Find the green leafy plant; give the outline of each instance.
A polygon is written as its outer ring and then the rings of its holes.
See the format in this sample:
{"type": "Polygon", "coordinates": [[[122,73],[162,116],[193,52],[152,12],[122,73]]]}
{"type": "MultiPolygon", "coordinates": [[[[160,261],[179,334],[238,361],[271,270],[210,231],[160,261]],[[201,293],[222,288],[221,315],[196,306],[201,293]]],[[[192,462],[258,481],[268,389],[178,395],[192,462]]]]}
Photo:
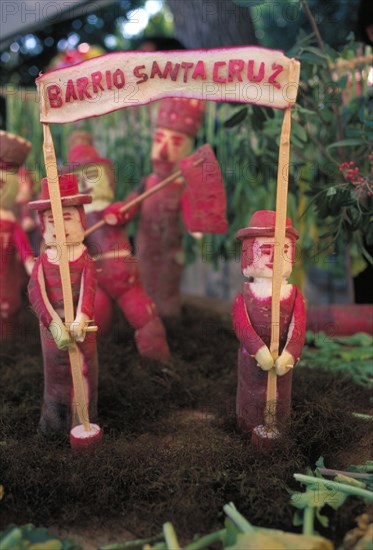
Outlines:
{"type": "Polygon", "coordinates": [[[61,540],[54,536],[49,534],[47,529],[43,527],[38,528],[31,524],[27,524],[22,526],[11,525],[4,531],[0,533],[0,550],[79,550],[79,546],[75,544],[72,540],[68,539],[61,540]]]}
{"type": "Polygon", "coordinates": [[[373,352],[373,337],[365,333],[357,333],[352,336],[345,337],[328,336],[322,332],[316,333],[309,331],[306,334],[306,344],[302,352],[302,357],[299,365],[304,366],[310,364],[324,370],[329,370],[335,373],[343,373],[351,377],[355,383],[367,387],[373,387],[373,374],[372,370],[373,352]]]}
{"type": "MultiPolygon", "coordinates": [[[[301,484],[306,486],[306,490],[303,492],[289,490],[291,497],[291,504],[301,511],[295,513],[293,521],[294,526],[303,526],[303,533],[307,535],[312,535],[315,533],[314,526],[315,518],[323,527],[327,527],[329,523],[329,519],[323,512],[324,507],[328,506],[336,510],[343,505],[348,496],[356,496],[361,498],[367,503],[373,502],[373,493],[369,488],[368,483],[349,475],[349,472],[339,472],[331,470],[325,471],[323,460],[321,457],[316,464],[318,466],[313,474],[311,471],[307,475],[295,473],[294,478],[301,484]],[[321,472],[329,476],[332,475],[334,478],[333,482],[324,478],[321,472]]],[[[366,480],[371,484],[371,476],[366,480]]]]}
{"type": "MultiPolygon", "coordinates": [[[[372,49],[359,43],[350,41],[337,51],[324,42],[306,0],[301,0],[299,7],[308,19],[313,32],[309,35],[300,29],[295,45],[285,53],[300,60],[301,64],[300,86],[297,101],[292,110],[291,163],[289,170],[289,215],[299,220],[297,224],[301,234],[300,245],[303,269],[315,263],[314,249],[321,250],[326,256],[334,251],[339,259],[337,263],[323,262],[322,267],[332,272],[334,278],[345,278],[346,272],[350,275],[356,275],[366,267],[366,262],[373,262],[367,248],[373,244],[373,230],[370,153],[372,149],[373,125],[369,112],[372,90],[368,88],[368,76],[372,59],[372,49]],[[360,186],[345,180],[345,173],[340,171],[340,166],[352,162],[364,176],[364,184],[360,186]]],[[[262,174],[268,162],[276,163],[282,113],[275,111],[268,113],[268,109],[250,106],[238,109],[226,122],[226,128],[248,126],[256,133],[257,159],[262,174]]]]}
{"type": "Polygon", "coordinates": [[[316,463],[317,468],[319,473],[324,476],[333,476],[338,481],[346,481],[359,487],[373,490],[373,461],[371,460],[362,465],[352,465],[345,471],[335,470],[325,467],[324,460],[321,456],[316,463]]]}
{"type": "Polygon", "coordinates": [[[240,550],[244,548],[248,550],[255,550],[259,548],[277,548],[285,550],[332,550],[332,545],[326,539],[319,537],[307,537],[300,535],[272,529],[267,529],[253,526],[236,508],[232,502],[223,507],[226,516],[225,523],[225,528],[201,537],[196,536],[192,542],[181,548],[173,525],[169,522],[164,524],[162,533],[151,539],[130,541],[111,545],[100,548],[99,550],[136,550],[141,548],[145,550],[201,550],[209,548],[214,543],[219,542],[224,550],[240,550]]]}

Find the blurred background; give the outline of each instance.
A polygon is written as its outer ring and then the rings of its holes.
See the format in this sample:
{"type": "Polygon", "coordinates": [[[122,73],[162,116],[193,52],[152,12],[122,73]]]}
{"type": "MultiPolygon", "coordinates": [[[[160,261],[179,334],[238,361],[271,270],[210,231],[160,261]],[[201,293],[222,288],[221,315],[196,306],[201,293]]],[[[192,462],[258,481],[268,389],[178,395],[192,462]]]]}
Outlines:
{"type": "MultiPolygon", "coordinates": [[[[302,286],[310,304],[372,302],[371,270],[373,241],[371,160],[373,127],[372,116],[372,72],[373,2],[356,0],[261,1],[245,0],[123,0],[45,2],[4,0],[1,4],[1,84],[0,95],[1,127],[31,140],[34,146],[26,164],[37,189],[44,172],[42,153],[42,130],[39,120],[39,105],[34,82],[39,73],[110,52],[143,49],[150,50],[248,45],[256,45],[283,50],[288,56],[299,58],[302,64],[301,83],[297,104],[293,109],[292,146],[289,193],[289,214],[302,234],[294,272],[295,282],[302,286]],[[339,168],[345,162],[355,162],[363,181],[359,188],[339,168]]],[[[186,268],[183,291],[231,300],[240,286],[240,251],[234,236],[256,209],[274,209],[278,149],[282,112],[253,105],[217,104],[210,102],[196,145],[210,142],[220,162],[228,197],[229,230],[226,235],[205,236],[198,241],[185,234],[186,268]]],[[[61,166],[66,160],[69,133],[78,128],[93,132],[95,146],[116,164],[117,199],[123,199],[151,169],[149,154],[157,105],[120,110],[98,118],[52,127],[57,156],[61,166]]],[[[129,231],[135,234],[134,224],[129,231]]]]}

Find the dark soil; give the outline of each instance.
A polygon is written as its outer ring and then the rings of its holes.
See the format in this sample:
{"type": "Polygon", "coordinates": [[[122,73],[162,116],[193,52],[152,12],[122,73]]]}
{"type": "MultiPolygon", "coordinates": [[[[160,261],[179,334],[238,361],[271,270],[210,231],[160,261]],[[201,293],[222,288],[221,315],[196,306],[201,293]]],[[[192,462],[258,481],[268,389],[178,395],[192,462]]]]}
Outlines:
{"type": "MultiPolygon", "coordinates": [[[[104,430],[103,446],[89,454],[76,454],[70,449],[68,441],[45,440],[37,431],[43,385],[42,364],[36,319],[27,311],[13,348],[3,344],[0,358],[2,386],[1,408],[0,467],[5,496],[1,504],[0,531],[9,523],[67,527],[92,525],[97,529],[114,524],[139,536],[149,536],[158,532],[165,521],[173,522],[179,537],[190,540],[195,533],[205,534],[223,525],[223,505],[230,501],[255,525],[291,530],[294,508],[290,505],[288,488],[303,490],[293,480],[293,473],[314,469],[316,460],[322,455],[327,467],[343,469],[354,463],[363,463],[370,458],[370,423],[353,417],[351,412],[369,412],[371,404],[369,393],[347,377],[300,366],[294,373],[293,416],[287,434],[268,456],[253,450],[248,437],[237,432],[234,418],[237,342],[228,319],[190,306],[184,307],[182,319],[167,323],[172,360],[166,364],[140,358],[135,350],[132,328],[122,323],[113,334],[112,341],[100,344],[100,378],[99,405],[100,423],[104,430]]],[[[354,518],[364,511],[364,503],[350,497],[340,510],[331,512],[330,527],[320,533],[338,542],[347,530],[354,527],[354,518]]]]}

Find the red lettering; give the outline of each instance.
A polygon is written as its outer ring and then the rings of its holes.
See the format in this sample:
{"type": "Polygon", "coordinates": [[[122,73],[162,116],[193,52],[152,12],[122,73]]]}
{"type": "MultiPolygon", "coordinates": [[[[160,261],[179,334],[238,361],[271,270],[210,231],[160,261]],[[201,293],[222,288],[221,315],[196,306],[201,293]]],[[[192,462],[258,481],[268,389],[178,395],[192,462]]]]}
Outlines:
{"type": "Polygon", "coordinates": [[[283,71],[283,66],[275,63],[273,63],[271,68],[275,71],[270,75],[270,76],[268,80],[269,83],[273,84],[276,88],[280,89],[281,87],[280,83],[276,82],[275,78],[283,71]]]}
{"type": "Polygon", "coordinates": [[[264,62],[261,62],[258,74],[254,76],[254,60],[249,60],[248,65],[248,80],[254,82],[260,82],[263,80],[264,76],[265,66],[264,62]]]}
{"type": "Polygon", "coordinates": [[[161,79],[162,77],[162,72],[159,67],[158,63],[155,60],[152,65],[152,68],[150,78],[154,78],[157,74],[161,79]]]}
{"type": "Polygon", "coordinates": [[[164,67],[163,73],[156,61],[154,61],[152,65],[152,69],[151,71],[150,78],[155,78],[155,76],[159,76],[159,78],[164,79],[166,79],[170,74],[171,80],[176,81],[180,67],[180,65],[178,62],[173,68],[173,64],[170,61],[166,62],[165,69],[164,67]]]}
{"type": "Polygon", "coordinates": [[[188,72],[194,65],[194,63],[188,62],[183,62],[181,65],[181,66],[184,70],[183,82],[185,82],[185,84],[188,80],[188,72]]]}
{"type": "Polygon", "coordinates": [[[125,78],[124,74],[122,70],[118,68],[114,73],[113,76],[113,80],[114,86],[118,89],[120,89],[124,87],[125,83],[125,78]]]}
{"type": "Polygon", "coordinates": [[[133,71],[135,77],[141,79],[137,81],[136,84],[140,84],[148,80],[148,75],[145,73],[141,72],[144,68],[145,70],[145,65],[139,65],[141,66],[136,66],[133,71]]]}
{"type": "Polygon", "coordinates": [[[107,87],[110,91],[112,89],[112,85],[111,72],[108,70],[105,71],[106,83],[107,87]]]}
{"type": "MultiPolygon", "coordinates": [[[[176,81],[180,67],[180,63],[176,63],[174,67],[173,66],[172,62],[168,61],[165,66],[163,73],[162,78],[167,78],[169,74],[170,76],[172,81],[176,81]]],[[[183,63],[182,66],[184,65],[183,63]]]]}
{"type": "Polygon", "coordinates": [[[53,108],[59,108],[62,106],[63,102],[61,96],[61,89],[58,85],[52,84],[54,85],[47,86],[47,90],[48,98],[50,105],[53,108]]]}
{"type": "Polygon", "coordinates": [[[196,80],[197,78],[201,78],[202,80],[206,80],[207,78],[206,72],[205,69],[205,65],[203,61],[201,60],[200,59],[197,63],[192,75],[192,79],[196,80]]]}
{"type": "Polygon", "coordinates": [[[75,89],[74,84],[72,79],[69,79],[67,83],[66,89],[65,102],[70,102],[71,98],[74,100],[77,100],[77,95],[75,89]]]}
{"type": "Polygon", "coordinates": [[[87,77],[82,77],[77,79],[76,84],[78,92],[79,98],[80,100],[84,100],[86,98],[90,99],[92,97],[88,91],[88,89],[89,81],[87,77]]]}
{"type": "Polygon", "coordinates": [[[219,68],[222,66],[226,65],[226,62],[220,61],[222,62],[216,62],[214,63],[213,72],[213,81],[219,83],[226,83],[226,78],[219,76],[219,68]]]}
{"type": "Polygon", "coordinates": [[[231,59],[233,60],[229,60],[228,67],[228,80],[229,82],[233,82],[236,76],[238,81],[242,83],[242,79],[241,72],[243,71],[244,67],[244,61],[240,59],[231,59]]]}
{"type": "Polygon", "coordinates": [[[94,93],[97,93],[99,89],[103,91],[104,91],[104,89],[101,83],[102,79],[102,75],[101,71],[97,71],[91,74],[91,75],[93,90],[94,93]]]}

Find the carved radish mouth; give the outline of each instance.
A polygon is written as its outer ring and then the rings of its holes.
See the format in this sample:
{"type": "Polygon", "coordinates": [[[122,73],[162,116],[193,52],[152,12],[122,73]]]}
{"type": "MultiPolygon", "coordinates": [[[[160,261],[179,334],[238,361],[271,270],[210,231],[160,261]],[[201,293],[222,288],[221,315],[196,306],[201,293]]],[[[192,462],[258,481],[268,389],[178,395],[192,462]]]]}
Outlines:
{"type": "Polygon", "coordinates": [[[267,265],[265,266],[271,269],[273,268],[273,262],[272,263],[268,263],[264,264],[267,265]]]}

